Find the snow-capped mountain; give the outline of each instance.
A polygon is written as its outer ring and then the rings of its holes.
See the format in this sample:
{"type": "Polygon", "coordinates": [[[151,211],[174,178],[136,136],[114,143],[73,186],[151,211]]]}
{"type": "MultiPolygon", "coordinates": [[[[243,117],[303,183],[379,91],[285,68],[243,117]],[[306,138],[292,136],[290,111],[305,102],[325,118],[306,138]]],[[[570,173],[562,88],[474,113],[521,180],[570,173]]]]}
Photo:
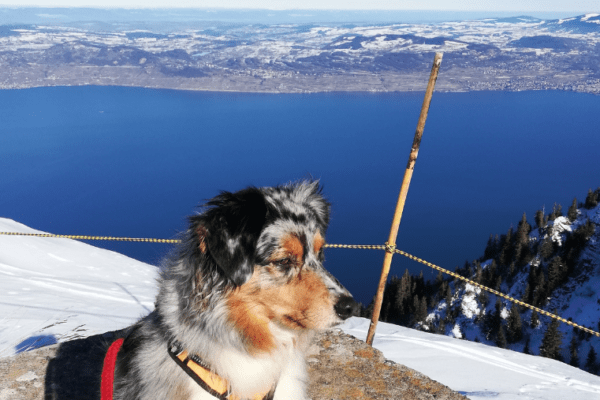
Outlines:
{"type": "Polygon", "coordinates": [[[600,13],[592,13],[569,18],[546,21],[542,25],[552,31],[562,31],[574,33],[585,34],[589,33],[600,32],[600,13]]]}
{"type": "Polygon", "coordinates": [[[34,25],[22,14],[10,14],[15,20],[8,24],[0,22],[0,62],[8,67],[0,69],[0,88],[16,88],[64,85],[116,85],[188,89],[275,92],[354,91],[405,91],[422,90],[420,74],[426,79],[434,52],[444,52],[444,72],[437,85],[437,91],[498,90],[572,90],[593,93],[599,93],[598,50],[600,43],[600,16],[596,14],[547,21],[526,16],[414,23],[407,23],[401,19],[380,23],[366,21],[353,23],[296,23],[274,24],[196,20],[192,16],[177,22],[155,15],[142,23],[127,16],[128,10],[111,10],[110,15],[100,14],[98,21],[80,20],[82,14],[74,13],[68,22],[53,19],[34,25]],[[120,14],[124,21],[114,21],[120,14]]]}
{"type": "MultiPolygon", "coordinates": [[[[585,204],[572,205],[565,217],[558,206],[548,215],[538,212],[535,229],[531,229],[524,216],[515,233],[512,227],[506,235],[490,237],[484,258],[462,268],[461,273],[482,284],[494,287],[502,292],[596,331],[600,329],[600,209],[597,201],[600,190],[589,193],[585,204]],[[526,247],[520,245],[519,235],[526,231],[526,247]]],[[[421,329],[537,355],[548,350],[548,331],[552,320],[529,309],[514,306],[508,301],[486,293],[470,284],[454,281],[449,284],[450,295],[436,303],[425,320],[416,324],[421,329]]],[[[547,355],[598,374],[598,360],[587,361],[600,351],[600,338],[561,323],[557,328],[560,339],[553,339],[558,347],[554,355],[547,355]]]]}

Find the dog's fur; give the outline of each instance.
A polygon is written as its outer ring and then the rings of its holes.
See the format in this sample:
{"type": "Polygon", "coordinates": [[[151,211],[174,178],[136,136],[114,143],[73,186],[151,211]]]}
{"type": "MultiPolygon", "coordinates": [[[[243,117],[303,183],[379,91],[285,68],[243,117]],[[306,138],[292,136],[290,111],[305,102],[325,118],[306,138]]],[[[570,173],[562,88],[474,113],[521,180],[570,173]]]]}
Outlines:
{"type": "Polygon", "coordinates": [[[203,212],[189,218],[189,229],[182,235],[182,242],[164,266],[160,278],[155,311],[132,327],[119,354],[115,371],[115,400],[157,399],[214,399],[187,375],[170,357],[166,349],[176,340],[192,354],[196,354],[217,374],[229,382],[230,392],[242,399],[252,398],[254,394],[275,388],[274,399],[304,400],[307,377],[304,356],[313,331],[336,326],[352,314],[356,305],[349,293],[322,265],[324,237],[329,220],[329,203],[322,197],[318,182],[303,182],[272,188],[250,188],[234,193],[224,192],[208,202],[203,212]]]}

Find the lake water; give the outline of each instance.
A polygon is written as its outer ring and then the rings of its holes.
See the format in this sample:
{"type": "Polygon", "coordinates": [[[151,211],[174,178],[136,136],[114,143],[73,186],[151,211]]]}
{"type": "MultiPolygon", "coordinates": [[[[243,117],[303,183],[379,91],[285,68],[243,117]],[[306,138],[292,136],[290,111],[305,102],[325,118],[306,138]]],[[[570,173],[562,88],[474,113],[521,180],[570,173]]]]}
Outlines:
{"type": "MultiPolygon", "coordinates": [[[[0,215],[52,233],[170,238],[185,227],[185,217],[194,212],[195,207],[221,190],[237,190],[249,185],[267,186],[310,177],[319,178],[333,206],[328,243],[381,244],[386,241],[424,93],[396,94],[245,94],[193,92],[113,87],[59,87],[0,91],[0,215]]],[[[535,211],[559,201],[566,210],[574,197],[584,200],[588,189],[600,186],[600,127],[600,96],[562,92],[477,92],[469,93],[435,93],[409,193],[397,247],[449,269],[481,256],[490,233],[505,233],[526,212],[532,225],[535,211]]],[[[363,302],[369,302],[375,291],[384,253],[379,251],[328,249],[325,255],[328,268],[363,302]]],[[[93,242],[97,246],[106,247],[155,264],[169,250],[169,245],[93,242]]],[[[428,279],[436,272],[396,255],[391,273],[401,275],[407,267],[415,274],[422,269],[428,279]]]]}

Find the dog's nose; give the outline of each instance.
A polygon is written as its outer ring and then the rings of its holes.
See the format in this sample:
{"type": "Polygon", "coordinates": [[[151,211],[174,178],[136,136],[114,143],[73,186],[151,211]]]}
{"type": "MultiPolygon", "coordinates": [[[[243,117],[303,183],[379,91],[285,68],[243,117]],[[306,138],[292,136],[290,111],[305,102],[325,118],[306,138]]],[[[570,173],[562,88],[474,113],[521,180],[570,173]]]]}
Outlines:
{"type": "Polygon", "coordinates": [[[344,295],[344,296],[339,297],[337,302],[334,307],[337,315],[344,320],[357,313],[358,307],[358,303],[356,303],[352,297],[344,295]]]}

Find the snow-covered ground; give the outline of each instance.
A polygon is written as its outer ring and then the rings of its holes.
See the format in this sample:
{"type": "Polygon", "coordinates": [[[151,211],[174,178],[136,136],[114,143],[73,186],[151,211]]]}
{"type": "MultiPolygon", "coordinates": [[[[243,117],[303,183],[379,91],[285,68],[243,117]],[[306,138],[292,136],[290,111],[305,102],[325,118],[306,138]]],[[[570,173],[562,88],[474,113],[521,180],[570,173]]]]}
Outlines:
{"type": "MultiPolygon", "coordinates": [[[[68,239],[43,238],[0,235],[0,356],[9,356],[26,348],[64,341],[126,327],[152,309],[156,286],[154,280],[157,274],[157,268],[116,253],[68,239]]],[[[386,357],[423,373],[472,399],[542,399],[546,400],[573,399],[600,399],[600,378],[559,362],[444,336],[431,334],[385,323],[379,323],[374,344],[386,357]]],[[[364,340],[369,324],[368,319],[352,318],[341,327],[344,331],[364,340]]],[[[38,232],[14,221],[0,218],[0,231],[38,232]]]]}
{"type": "MultiPolygon", "coordinates": [[[[7,356],[31,346],[36,347],[122,328],[129,325],[154,308],[156,267],[135,260],[120,254],[68,239],[44,238],[0,235],[0,357],[7,356]]],[[[41,233],[9,219],[0,218],[0,232],[16,232],[41,233]]]]}

